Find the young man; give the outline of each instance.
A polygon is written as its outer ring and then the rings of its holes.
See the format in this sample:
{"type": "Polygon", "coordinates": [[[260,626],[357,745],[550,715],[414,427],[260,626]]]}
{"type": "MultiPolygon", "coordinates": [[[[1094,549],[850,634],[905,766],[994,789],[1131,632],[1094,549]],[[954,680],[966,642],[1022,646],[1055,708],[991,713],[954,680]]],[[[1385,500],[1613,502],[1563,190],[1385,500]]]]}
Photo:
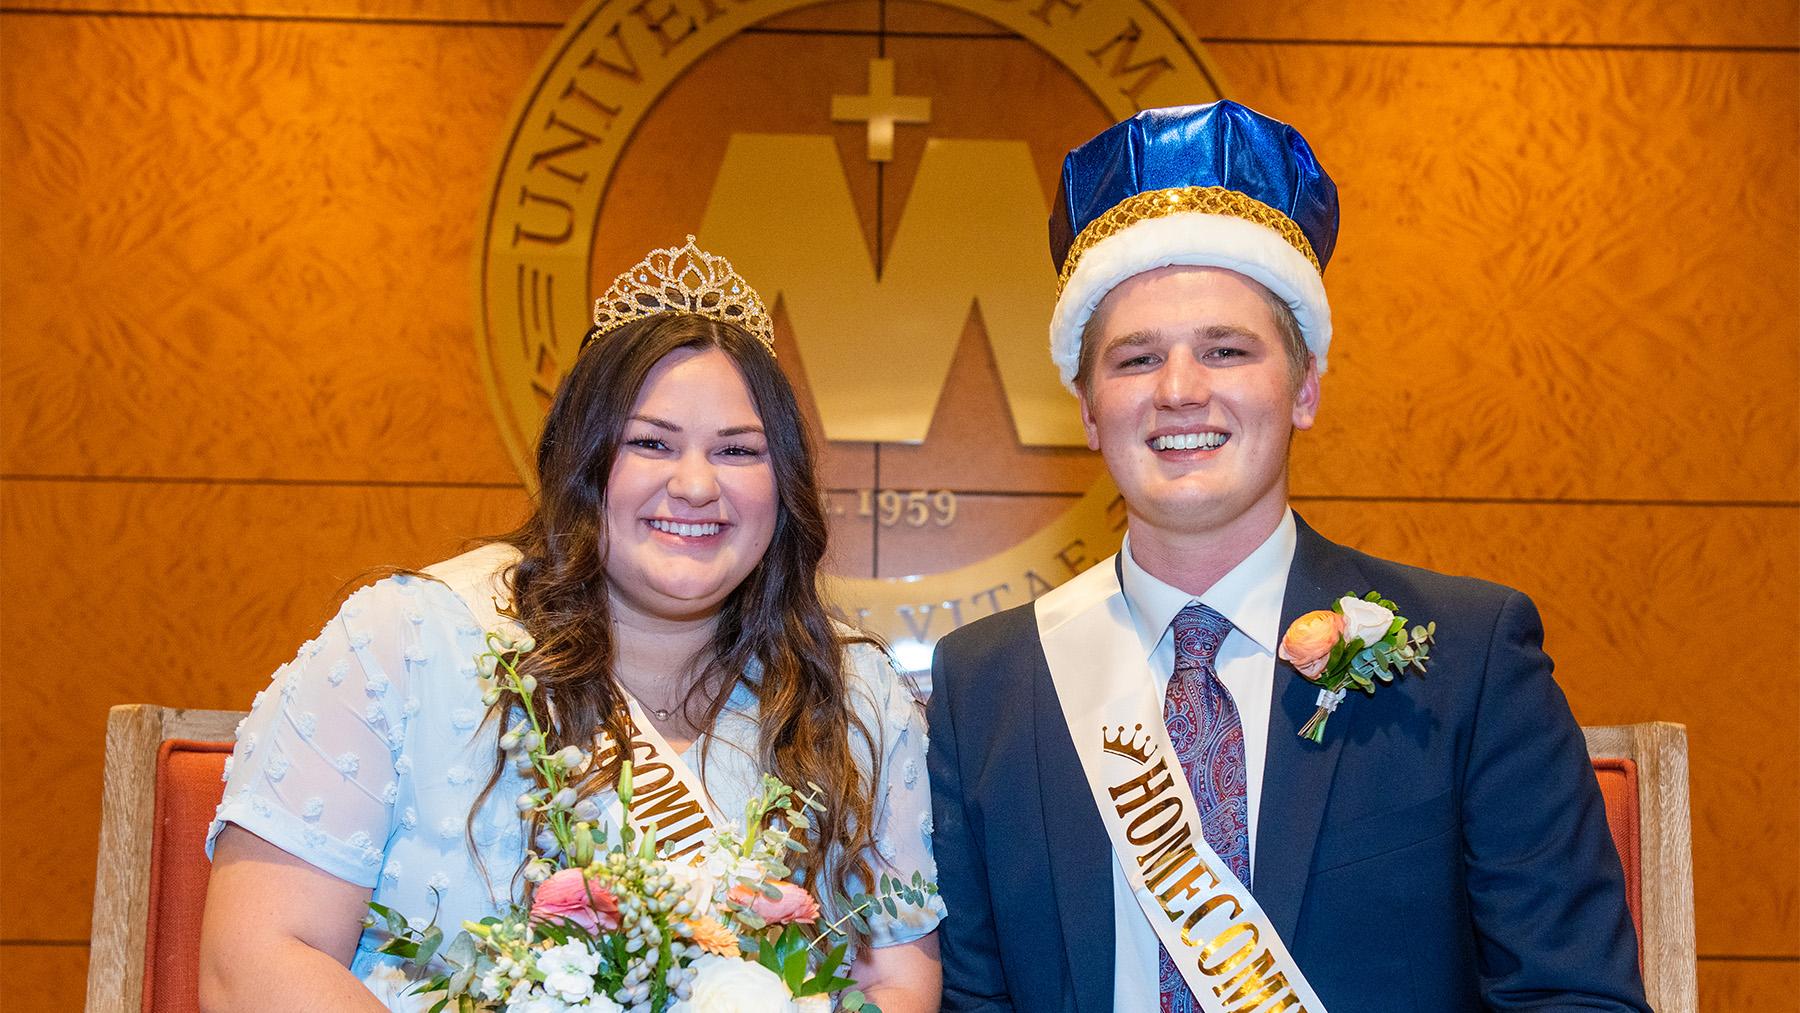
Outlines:
{"type": "Polygon", "coordinates": [[[1287,450],[1294,431],[1314,424],[1331,332],[1323,276],[1337,229],[1337,191],[1297,131],[1231,102],[1146,111],[1069,153],[1050,233],[1061,280],[1051,352],[1128,507],[1123,550],[1032,604],[972,624],[942,640],[934,663],[930,759],[941,892],[949,911],[942,935],[946,1010],[1275,1011],[1646,1010],[1622,876],[1581,734],[1552,676],[1535,607],[1516,590],[1385,562],[1326,541],[1287,507],[1287,450]],[[1436,623],[1425,671],[1334,698],[1298,672],[1337,637],[1387,635],[1392,617],[1357,606],[1284,635],[1297,618],[1373,590],[1415,624],[1436,623]],[[1299,734],[1321,706],[1333,709],[1317,742],[1299,734]]]}

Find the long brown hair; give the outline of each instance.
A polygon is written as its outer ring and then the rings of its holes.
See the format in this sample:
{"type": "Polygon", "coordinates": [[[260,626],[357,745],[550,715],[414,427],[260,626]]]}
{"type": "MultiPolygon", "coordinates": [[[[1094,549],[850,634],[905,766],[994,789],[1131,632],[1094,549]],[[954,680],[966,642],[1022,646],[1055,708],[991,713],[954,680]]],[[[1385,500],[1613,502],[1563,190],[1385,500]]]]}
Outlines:
{"type": "MultiPolygon", "coordinates": [[[[817,783],[827,810],[794,834],[808,846],[791,861],[821,901],[849,894],[849,876],[872,888],[867,852],[874,837],[874,793],[882,747],[851,706],[844,637],[834,625],[817,591],[816,576],[826,548],[827,525],[812,441],[790,384],[760,341],[735,324],[691,314],[662,314],[630,323],[591,341],[561,385],[548,415],[537,454],[539,489],[535,511],[522,527],[502,538],[523,556],[509,576],[514,614],[538,643],[521,664],[554,707],[549,743],[593,749],[595,732],[603,729],[617,742],[626,742],[625,695],[615,675],[616,652],[606,576],[604,503],[607,481],[635,403],[651,369],[677,349],[716,348],[730,357],[746,384],[766,434],[779,502],[772,540],[762,560],[721,605],[695,694],[684,705],[696,728],[711,728],[739,682],[749,685],[759,701],[759,766],[800,790],[817,783]],[[852,731],[869,744],[866,757],[852,746],[852,731]]],[[[582,786],[592,792],[617,783],[619,757],[582,786]]],[[[521,705],[518,697],[505,692],[489,716],[503,718],[521,705]]],[[[496,787],[507,760],[497,747],[495,767],[476,809],[496,787]]]]}

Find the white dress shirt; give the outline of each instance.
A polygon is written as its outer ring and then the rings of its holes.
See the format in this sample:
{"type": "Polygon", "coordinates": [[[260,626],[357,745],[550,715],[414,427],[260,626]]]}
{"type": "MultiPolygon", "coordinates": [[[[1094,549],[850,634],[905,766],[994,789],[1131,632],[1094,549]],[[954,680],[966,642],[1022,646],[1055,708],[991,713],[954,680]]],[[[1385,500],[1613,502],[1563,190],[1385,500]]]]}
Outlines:
{"type": "MultiPolygon", "coordinates": [[[[1260,546],[1198,598],[1165,583],[1141,569],[1131,554],[1129,532],[1121,549],[1122,587],[1160,699],[1165,695],[1174,662],[1172,620],[1187,604],[1197,601],[1217,611],[1233,624],[1215,659],[1216,673],[1236,704],[1243,731],[1253,881],[1256,836],[1282,604],[1296,543],[1296,523],[1290,510],[1272,533],[1260,546]]],[[[1158,1009],[1159,939],[1134,897],[1115,852],[1114,858],[1115,970],[1114,1009],[1120,1013],[1158,1009]]]]}

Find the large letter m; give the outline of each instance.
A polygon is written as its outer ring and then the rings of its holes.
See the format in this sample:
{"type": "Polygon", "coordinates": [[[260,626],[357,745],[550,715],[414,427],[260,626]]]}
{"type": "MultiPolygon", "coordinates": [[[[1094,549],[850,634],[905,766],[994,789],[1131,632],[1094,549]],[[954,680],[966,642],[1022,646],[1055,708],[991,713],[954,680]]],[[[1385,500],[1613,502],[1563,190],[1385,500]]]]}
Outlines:
{"type": "Polygon", "coordinates": [[[1014,141],[929,140],[880,278],[876,273],[834,140],[825,136],[738,134],[732,137],[703,221],[701,243],[731,259],[771,305],[783,303],[828,440],[923,443],[972,305],[978,306],[1018,438],[1026,445],[1082,445],[1085,441],[1077,413],[1048,359],[1047,334],[1055,284],[1045,245],[1046,202],[1026,143],[1014,141]]]}

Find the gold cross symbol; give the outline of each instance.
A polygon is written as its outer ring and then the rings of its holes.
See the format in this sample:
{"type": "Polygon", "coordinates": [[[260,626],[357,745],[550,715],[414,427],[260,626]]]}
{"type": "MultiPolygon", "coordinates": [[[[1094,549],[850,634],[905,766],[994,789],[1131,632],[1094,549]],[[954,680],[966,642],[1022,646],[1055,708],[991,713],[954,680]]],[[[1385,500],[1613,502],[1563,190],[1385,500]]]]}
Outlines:
{"type": "Polygon", "coordinates": [[[868,158],[876,163],[891,160],[893,153],[894,127],[896,123],[921,124],[930,122],[930,97],[896,96],[894,63],[891,59],[873,58],[869,65],[869,94],[864,96],[833,96],[831,114],[834,122],[866,121],[868,125],[868,158]]]}

